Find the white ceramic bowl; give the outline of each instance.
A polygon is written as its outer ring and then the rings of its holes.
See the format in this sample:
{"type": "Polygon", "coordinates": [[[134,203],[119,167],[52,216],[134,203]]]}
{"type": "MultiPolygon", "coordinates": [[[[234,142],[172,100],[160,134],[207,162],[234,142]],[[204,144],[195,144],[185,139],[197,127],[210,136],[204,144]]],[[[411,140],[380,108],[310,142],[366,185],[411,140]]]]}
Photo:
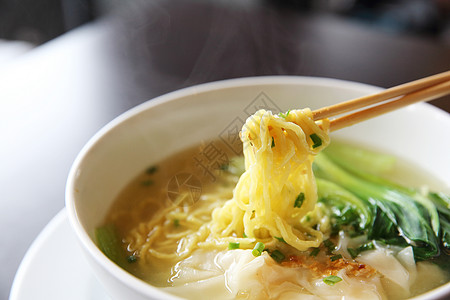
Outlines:
{"type": "MultiPolygon", "coordinates": [[[[302,77],[272,76],[228,80],[191,87],[161,96],[136,107],[118,117],[107,125],[90,140],[76,159],[68,177],[66,196],[66,205],[70,221],[94,272],[111,296],[116,299],[178,299],[140,280],[123,270],[106,258],[93,241],[94,230],[102,221],[108,209],[120,190],[146,166],[156,163],[170,155],[206,140],[226,138],[227,130],[244,122],[246,117],[261,108],[285,111],[289,109],[309,107],[315,109],[345,100],[379,91],[379,88],[362,84],[331,79],[302,77]]],[[[428,104],[416,104],[406,108],[336,132],[336,136],[359,141],[366,145],[373,146],[413,162],[450,186],[450,115],[428,104]]],[[[433,299],[450,295],[450,283],[419,297],[421,299],[433,299]]]]}

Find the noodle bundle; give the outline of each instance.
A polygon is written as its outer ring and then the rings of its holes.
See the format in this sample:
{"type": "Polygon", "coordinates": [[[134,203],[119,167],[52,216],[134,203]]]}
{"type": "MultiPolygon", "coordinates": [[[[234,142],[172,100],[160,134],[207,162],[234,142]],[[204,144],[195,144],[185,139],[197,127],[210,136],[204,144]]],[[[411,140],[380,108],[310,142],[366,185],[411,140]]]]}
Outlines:
{"type": "Polygon", "coordinates": [[[284,115],[273,115],[271,111],[260,110],[246,120],[240,135],[242,141],[245,161],[245,171],[239,179],[231,199],[217,191],[212,195],[205,194],[194,206],[186,207],[174,204],[164,209],[148,223],[142,223],[125,238],[133,251],[138,252],[141,259],[145,260],[148,255],[158,258],[183,259],[198,248],[224,249],[231,243],[239,243],[241,249],[251,248],[256,241],[269,242],[275,238],[284,240],[288,244],[302,252],[311,247],[317,247],[322,243],[323,237],[321,232],[301,223],[301,219],[316,206],[317,198],[316,185],[312,169],[313,157],[329,144],[328,132],[329,124],[328,120],[315,122],[309,109],[290,111],[284,115]],[[182,223],[184,231],[173,233],[173,223],[175,219],[182,223]],[[211,217],[210,212],[215,205],[211,217]]]}
{"type": "Polygon", "coordinates": [[[326,131],[313,121],[310,110],[302,110],[290,111],[286,118],[272,115],[270,111],[260,110],[248,119],[241,133],[241,139],[243,143],[246,170],[239,180],[234,193],[234,197],[222,207],[215,210],[210,226],[212,236],[216,239],[234,234],[254,239],[261,240],[280,237],[290,245],[299,250],[305,250],[310,247],[317,247],[322,241],[322,232],[300,225],[300,220],[308,212],[314,209],[317,199],[316,187],[312,167],[313,157],[330,142],[326,131]],[[310,135],[316,135],[323,143],[319,146],[315,147],[310,135]]]}

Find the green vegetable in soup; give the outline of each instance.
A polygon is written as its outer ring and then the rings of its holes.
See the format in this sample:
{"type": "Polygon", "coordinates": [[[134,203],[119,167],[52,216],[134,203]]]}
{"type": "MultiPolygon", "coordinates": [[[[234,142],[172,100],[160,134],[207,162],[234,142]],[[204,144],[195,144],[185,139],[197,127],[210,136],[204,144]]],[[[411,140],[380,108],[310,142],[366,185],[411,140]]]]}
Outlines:
{"type": "MultiPolygon", "coordinates": [[[[103,253],[111,260],[123,268],[126,266],[127,256],[121,246],[121,244],[116,228],[113,224],[108,224],[103,226],[96,229],[95,234],[98,246],[103,253]]],[[[130,259],[127,260],[131,263],[130,259]]]]}
{"type": "Polygon", "coordinates": [[[264,243],[260,242],[257,242],[254,247],[252,251],[252,254],[256,257],[261,255],[264,250],[265,246],[264,243]]]}
{"type": "Polygon", "coordinates": [[[150,166],[150,167],[146,169],[146,173],[151,175],[152,174],[156,173],[158,170],[158,166],[150,166]]]}
{"type": "MultiPolygon", "coordinates": [[[[334,153],[332,148],[326,150],[317,156],[314,163],[314,170],[317,180],[319,201],[324,202],[330,210],[334,228],[338,230],[348,230],[348,226],[352,226],[354,230],[367,235],[370,240],[378,240],[389,245],[412,246],[416,260],[427,260],[441,255],[440,247],[449,248],[449,219],[450,214],[448,197],[437,194],[432,194],[425,196],[414,190],[400,186],[372,173],[370,174],[358,166],[364,162],[372,160],[384,162],[384,164],[391,164],[390,160],[383,155],[378,159],[374,153],[367,153],[368,157],[360,154],[355,163],[350,165],[346,158],[342,159],[341,147],[334,153]]],[[[385,170],[385,166],[381,169],[385,170]]]]}
{"type": "Polygon", "coordinates": [[[240,245],[240,243],[238,242],[230,242],[228,246],[229,251],[230,250],[239,249],[240,245]]]}
{"type": "Polygon", "coordinates": [[[365,202],[347,190],[332,182],[318,177],[316,181],[318,192],[318,201],[324,203],[331,211],[331,215],[334,221],[334,224],[339,230],[341,225],[350,225],[354,227],[354,230],[358,230],[367,229],[372,220],[372,214],[365,202]]]}
{"type": "Polygon", "coordinates": [[[286,242],[282,237],[274,237],[274,238],[283,243],[287,243],[286,242]]]}
{"type": "Polygon", "coordinates": [[[281,111],[278,115],[283,118],[286,119],[288,116],[290,112],[290,110],[289,110],[285,113],[281,113],[281,111]]]}
{"type": "Polygon", "coordinates": [[[320,250],[320,248],[316,247],[318,248],[312,248],[314,249],[310,252],[310,256],[315,257],[319,254],[320,250]]]}
{"type": "Polygon", "coordinates": [[[342,255],[340,254],[336,255],[334,255],[330,257],[331,262],[332,261],[335,261],[342,258],[342,255]]]}
{"type": "Polygon", "coordinates": [[[310,137],[313,142],[312,148],[316,148],[321,146],[322,144],[322,139],[316,134],[314,133],[310,135],[310,137]]]}
{"type": "Polygon", "coordinates": [[[391,155],[383,154],[371,151],[345,143],[333,141],[324,151],[333,161],[339,161],[341,165],[345,165],[348,168],[356,172],[361,171],[376,175],[382,175],[392,170],[395,166],[396,158],[391,155]]]}
{"type": "Polygon", "coordinates": [[[347,248],[347,250],[351,256],[353,258],[357,257],[360,253],[366,251],[370,250],[374,250],[375,249],[375,245],[371,242],[369,242],[364,244],[359,246],[359,247],[355,249],[351,248],[347,248]]]}
{"type": "Polygon", "coordinates": [[[285,255],[280,251],[278,250],[274,250],[270,255],[276,262],[280,263],[285,259],[285,255]]]}
{"type": "Polygon", "coordinates": [[[334,275],[329,275],[331,276],[328,276],[324,278],[323,277],[323,282],[327,284],[328,285],[332,286],[337,283],[343,280],[339,277],[334,275]]]}
{"type": "Polygon", "coordinates": [[[298,208],[302,208],[301,207],[305,199],[305,195],[303,192],[299,194],[295,200],[294,205],[294,207],[298,208]]]}
{"type": "Polygon", "coordinates": [[[442,244],[446,251],[450,251],[450,196],[443,193],[437,193],[429,192],[428,197],[433,203],[436,207],[438,212],[441,229],[439,237],[440,237],[442,244]]]}

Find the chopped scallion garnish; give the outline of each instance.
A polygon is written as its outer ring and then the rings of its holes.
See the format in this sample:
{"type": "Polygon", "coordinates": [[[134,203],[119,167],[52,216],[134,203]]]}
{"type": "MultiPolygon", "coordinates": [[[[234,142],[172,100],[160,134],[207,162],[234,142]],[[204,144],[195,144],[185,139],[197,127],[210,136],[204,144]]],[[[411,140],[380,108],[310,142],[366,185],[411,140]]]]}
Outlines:
{"type": "Polygon", "coordinates": [[[252,254],[256,257],[260,256],[261,254],[264,250],[265,245],[261,242],[257,242],[254,247],[252,251],[252,254]]]}
{"type": "Polygon", "coordinates": [[[303,192],[301,192],[297,197],[294,203],[294,207],[299,208],[301,207],[305,199],[305,196],[303,192]]]}
{"type": "Polygon", "coordinates": [[[273,259],[279,263],[283,261],[285,259],[285,255],[280,251],[278,250],[274,250],[270,255],[273,259]]]}
{"type": "Polygon", "coordinates": [[[328,239],[326,240],[324,240],[323,243],[324,245],[328,250],[330,252],[334,251],[336,248],[336,247],[332,241],[328,239]]]}
{"type": "Polygon", "coordinates": [[[310,256],[315,257],[317,256],[320,251],[320,248],[315,248],[311,251],[310,256]]]}
{"type": "Polygon", "coordinates": [[[147,174],[154,174],[158,169],[158,167],[156,166],[153,166],[149,167],[146,171],[147,174]]]}
{"type": "Polygon", "coordinates": [[[178,219],[174,219],[173,221],[173,225],[176,227],[177,227],[181,224],[180,223],[178,219]]]}
{"type": "Polygon", "coordinates": [[[312,148],[316,148],[322,145],[322,139],[315,133],[314,133],[310,135],[310,137],[313,142],[312,148]]]}
{"type": "Polygon", "coordinates": [[[340,254],[336,255],[335,255],[331,257],[330,258],[331,261],[335,261],[342,258],[342,255],[340,254]]]}
{"type": "Polygon", "coordinates": [[[135,255],[131,255],[127,257],[127,261],[130,263],[133,263],[137,261],[137,257],[135,255]]]}
{"type": "Polygon", "coordinates": [[[362,245],[355,249],[353,248],[347,248],[348,253],[350,254],[353,259],[355,258],[362,252],[375,249],[375,245],[371,242],[369,242],[362,245]]]}
{"type": "Polygon", "coordinates": [[[141,185],[144,186],[150,186],[155,182],[152,180],[145,180],[141,182],[141,185]]]}
{"type": "Polygon", "coordinates": [[[357,248],[358,253],[360,253],[364,251],[373,250],[375,249],[375,245],[371,242],[367,242],[369,243],[366,243],[357,248]]]}
{"type": "Polygon", "coordinates": [[[276,239],[281,242],[285,243],[287,242],[283,239],[285,238],[279,237],[273,237],[276,239]]]}
{"type": "Polygon", "coordinates": [[[285,118],[285,120],[288,116],[290,112],[290,110],[288,110],[286,114],[282,113],[279,113],[279,116],[285,118]]]}
{"type": "Polygon", "coordinates": [[[322,281],[328,285],[332,286],[337,283],[343,280],[339,277],[334,275],[332,275],[325,277],[322,281]]]}
{"type": "Polygon", "coordinates": [[[350,254],[353,259],[357,257],[359,253],[358,252],[358,251],[352,248],[347,248],[348,253],[350,254]]]}
{"type": "Polygon", "coordinates": [[[230,250],[239,249],[240,245],[240,243],[238,242],[230,242],[228,246],[229,251],[230,250]]]}
{"type": "Polygon", "coordinates": [[[274,137],[272,137],[272,141],[271,148],[275,147],[274,137]]]}

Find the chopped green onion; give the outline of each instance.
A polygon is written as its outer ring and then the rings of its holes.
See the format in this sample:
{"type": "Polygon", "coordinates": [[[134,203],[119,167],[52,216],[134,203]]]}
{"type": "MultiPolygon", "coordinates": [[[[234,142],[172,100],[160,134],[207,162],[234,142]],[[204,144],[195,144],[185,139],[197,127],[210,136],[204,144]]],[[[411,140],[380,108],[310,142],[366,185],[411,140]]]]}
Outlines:
{"type": "Polygon", "coordinates": [[[274,139],[272,136],[272,141],[271,148],[275,147],[275,144],[274,139]]]}
{"type": "Polygon", "coordinates": [[[311,140],[313,141],[313,145],[312,148],[316,148],[322,145],[322,139],[316,134],[314,133],[310,135],[311,140]]]}
{"type": "Polygon", "coordinates": [[[127,261],[130,263],[133,263],[137,261],[137,257],[135,255],[131,255],[127,257],[127,261]]]}
{"type": "Polygon", "coordinates": [[[257,242],[255,245],[253,251],[252,249],[252,253],[255,257],[260,256],[263,251],[265,247],[265,245],[261,242],[257,242]]]}
{"type": "Polygon", "coordinates": [[[144,180],[146,181],[142,181],[141,184],[143,186],[150,186],[155,182],[152,180],[144,180]]]}
{"type": "Polygon", "coordinates": [[[328,239],[324,241],[323,242],[324,246],[328,249],[329,252],[331,252],[335,250],[336,248],[336,247],[332,241],[328,239]]]}
{"type": "Polygon", "coordinates": [[[301,192],[297,197],[294,203],[294,207],[299,208],[301,207],[305,199],[305,196],[303,192],[301,192]]]}
{"type": "Polygon", "coordinates": [[[279,237],[273,237],[276,239],[281,242],[285,243],[287,242],[283,239],[285,238],[279,237]]]}
{"type": "Polygon", "coordinates": [[[288,110],[286,114],[280,112],[279,115],[281,117],[285,118],[285,120],[288,116],[290,112],[290,110],[288,110]]]}
{"type": "Polygon", "coordinates": [[[343,280],[339,277],[334,275],[332,275],[325,277],[322,281],[328,285],[332,286],[337,283],[343,280]]]}
{"type": "Polygon", "coordinates": [[[315,257],[317,256],[320,251],[320,248],[315,248],[311,251],[310,256],[315,257]]]}
{"type": "Polygon", "coordinates": [[[228,246],[229,251],[230,250],[239,249],[240,245],[240,243],[238,242],[230,242],[228,246]]]}
{"type": "Polygon", "coordinates": [[[335,261],[342,258],[342,255],[340,254],[336,255],[335,255],[331,257],[330,258],[331,261],[335,261]]]}
{"type": "Polygon", "coordinates": [[[158,167],[156,166],[153,166],[149,167],[146,171],[147,174],[154,174],[158,169],[158,167]]]}
{"type": "Polygon", "coordinates": [[[373,250],[375,249],[375,245],[371,242],[367,242],[369,243],[364,244],[357,248],[358,253],[360,253],[364,251],[373,250]]]}
{"type": "Polygon", "coordinates": [[[227,171],[229,168],[229,164],[224,164],[220,165],[220,170],[227,171]]]}
{"type": "Polygon", "coordinates": [[[173,221],[173,225],[176,227],[177,227],[181,224],[180,223],[178,219],[174,219],[173,221]]]}
{"type": "Polygon", "coordinates": [[[285,259],[285,255],[281,252],[278,250],[274,250],[270,255],[273,259],[279,263],[285,259]]]}
{"type": "Polygon", "coordinates": [[[263,251],[265,247],[264,243],[260,242],[257,242],[254,247],[254,249],[256,249],[261,252],[263,251]]]}
{"type": "Polygon", "coordinates": [[[352,248],[347,248],[348,253],[350,254],[353,259],[357,257],[359,253],[358,251],[352,248]]]}
{"type": "Polygon", "coordinates": [[[244,231],[243,236],[243,238],[247,238],[248,237],[245,233],[244,231]]]}
{"type": "Polygon", "coordinates": [[[355,249],[353,248],[347,248],[347,250],[353,259],[355,258],[362,252],[370,250],[374,250],[375,249],[375,245],[371,242],[369,242],[362,245],[355,249]]]}

